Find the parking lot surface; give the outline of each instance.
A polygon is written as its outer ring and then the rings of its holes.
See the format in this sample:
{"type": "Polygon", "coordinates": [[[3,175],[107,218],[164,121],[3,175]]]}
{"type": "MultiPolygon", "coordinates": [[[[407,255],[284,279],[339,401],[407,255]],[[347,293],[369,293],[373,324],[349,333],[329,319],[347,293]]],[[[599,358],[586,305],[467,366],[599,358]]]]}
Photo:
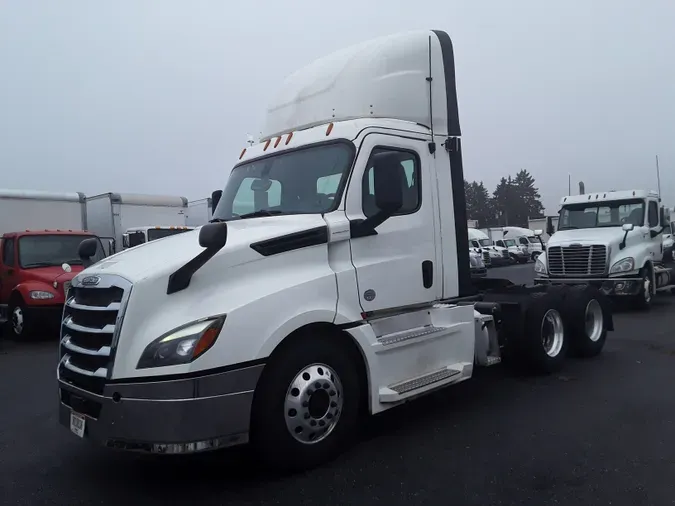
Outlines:
{"type": "MultiPolygon", "coordinates": [[[[108,451],[77,439],[57,423],[56,336],[32,343],[0,342],[0,505],[80,505],[163,504],[170,500],[178,504],[279,505],[470,505],[606,505],[673,504],[675,496],[675,395],[675,296],[660,296],[650,313],[624,312],[615,315],[615,327],[600,358],[588,360],[569,360],[563,373],[545,377],[520,377],[499,366],[480,371],[476,378],[367,420],[363,438],[333,463],[304,474],[282,477],[264,474],[246,449],[213,453],[200,456],[157,458],[108,451]]],[[[521,283],[532,279],[531,264],[490,270],[490,276],[504,276],[521,283]]]]}

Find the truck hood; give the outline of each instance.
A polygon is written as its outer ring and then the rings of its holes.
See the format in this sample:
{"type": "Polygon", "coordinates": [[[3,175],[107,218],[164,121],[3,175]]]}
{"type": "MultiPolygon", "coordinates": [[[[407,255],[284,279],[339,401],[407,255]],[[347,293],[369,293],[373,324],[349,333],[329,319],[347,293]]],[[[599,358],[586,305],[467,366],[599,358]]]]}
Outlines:
{"type": "MultiPolygon", "coordinates": [[[[198,243],[200,227],[195,230],[148,242],[121,252],[96,263],[83,271],[83,275],[107,274],[118,275],[134,283],[149,277],[168,275],[183,265],[204,250],[198,243]]],[[[327,225],[322,215],[289,215],[246,219],[229,221],[227,243],[210,262],[217,258],[220,266],[226,268],[265,258],[249,247],[252,243],[314,228],[327,225]]]]}
{"type": "MultiPolygon", "coordinates": [[[[556,246],[564,246],[576,243],[588,245],[589,244],[602,244],[604,245],[617,244],[621,242],[625,233],[620,227],[608,227],[604,228],[577,229],[558,231],[551,237],[547,243],[547,247],[556,246]]],[[[628,238],[643,233],[639,227],[628,233],[628,238]]]]}
{"type": "Polygon", "coordinates": [[[29,280],[42,282],[50,285],[55,281],[62,283],[70,280],[82,271],[82,266],[76,265],[71,265],[71,272],[65,272],[61,266],[40,267],[29,269],[25,269],[23,277],[25,281],[29,280]]]}

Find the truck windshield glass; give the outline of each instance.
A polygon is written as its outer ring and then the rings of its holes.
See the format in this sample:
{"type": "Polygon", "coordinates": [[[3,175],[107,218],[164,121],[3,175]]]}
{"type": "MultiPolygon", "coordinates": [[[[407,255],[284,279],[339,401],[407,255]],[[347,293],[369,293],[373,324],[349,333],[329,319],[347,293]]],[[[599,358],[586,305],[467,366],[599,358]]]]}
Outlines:
{"type": "Polygon", "coordinates": [[[585,228],[618,227],[630,223],[637,227],[644,224],[645,201],[636,199],[620,201],[574,204],[563,207],[560,212],[559,225],[558,230],[565,230],[585,228]]]}
{"type": "Polygon", "coordinates": [[[528,238],[527,238],[530,243],[539,244],[539,239],[537,237],[533,236],[528,236],[528,238]]]}
{"type": "Polygon", "coordinates": [[[190,231],[189,229],[148,229],[147,234],[149,242],[150,241],[182,233],[190,231]]]}
{"type": "Polygon", "coordinates": [[[504,242],[507,248],[510,247],[516,246],[516,241],[513,239],[508,239],[504,241],[504,242]]]}
{"type": "MultiPolygon", "coordinates": [[[[82,240],[93,237],[89,235],[46,235],[33,235],[20,237],[18,243],[19,263],[22,268],[30,268],[56,266],[60,266],[64,263],[75,265],[83,265],[78,253],[78,249],[82,240]]],[[[101,243],[98,239],[96,256],[92,257],[92,262],[97,262],[105,257],[101,243]]]]}
{"type": "Polygon", "coordinates": [[[479,242],[481,246],[486,247],[491,246],[491,241],[488,239],[480,239],[479,242]]]}
{"type": "Polygon", "coordinates": [[[281,154],[237,166],[232,171],[213,217],[214,221],[239,219],[252,217],[288,214],[321,214],[335,209],[339,202],[343,179],[347,177],[353,158],[353,147],[346,143],[336,143],[317,146],[281,154]]]}

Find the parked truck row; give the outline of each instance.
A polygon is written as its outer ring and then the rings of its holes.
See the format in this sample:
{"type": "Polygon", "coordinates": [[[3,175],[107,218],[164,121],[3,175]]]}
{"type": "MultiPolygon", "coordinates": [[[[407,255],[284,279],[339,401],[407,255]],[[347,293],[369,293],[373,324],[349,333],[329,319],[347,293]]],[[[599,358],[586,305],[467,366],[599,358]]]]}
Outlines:
{"type": "Polygon", "coordinates": [[[84,268],[77,249],[84,238],[94,239],[97,245],[92,259],[98,260],[128,248],[167,236],[185,232],[195,227],[186,226],[186,216],[189,209],[187,199],[179,197],[109,193],[88,197],[81,193],[58,193],[22,190],[0,190],[0,324],[9,323],[9,332],[20,338],[34,333],[40,323],[52,323],[58,329],[65,298],[71,279],[84,268]]]}
{"type": "MultiPolygon", "coordinates": [[[[113,448],[154,453],[191,453],[250,442],[263,464],[295,469],[312,467],[343,451],[354,438],[364,415],[382,412],[438,389],[470,379],[477,368],[506,361],[532,371],[559,371],[568,355],[589,356],[600,354],[613,323],[606,296],[594,287],[523,286],[475,275],[482,259],[470,250],[465,201],[461,138],[452,43],[446,32],[421,30],[368,41],[325,57],[289,76],[269,106],[262,141],[244,148],[221,193],[215,191],[213,223],[166,240],[149,242],[93,264],[73,278],[64,309],[58,369],[60,422],[78,437],[113,448]]],[[[88,238],[80,243],[80,257],[88,264],[95,261],[96,243],[88,238]]]]}

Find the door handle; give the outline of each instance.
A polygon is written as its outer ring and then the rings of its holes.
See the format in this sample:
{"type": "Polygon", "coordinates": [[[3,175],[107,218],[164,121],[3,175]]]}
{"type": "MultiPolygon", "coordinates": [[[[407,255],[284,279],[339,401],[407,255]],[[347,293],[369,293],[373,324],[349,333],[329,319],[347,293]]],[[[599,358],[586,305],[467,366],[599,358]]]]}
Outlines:
{"type": "Polygon", "coordinates": [[[427,289],[432,287],[433,283],[433,262],[428,260],[422,261],[422,270],[423,286],[427,289]]]}

